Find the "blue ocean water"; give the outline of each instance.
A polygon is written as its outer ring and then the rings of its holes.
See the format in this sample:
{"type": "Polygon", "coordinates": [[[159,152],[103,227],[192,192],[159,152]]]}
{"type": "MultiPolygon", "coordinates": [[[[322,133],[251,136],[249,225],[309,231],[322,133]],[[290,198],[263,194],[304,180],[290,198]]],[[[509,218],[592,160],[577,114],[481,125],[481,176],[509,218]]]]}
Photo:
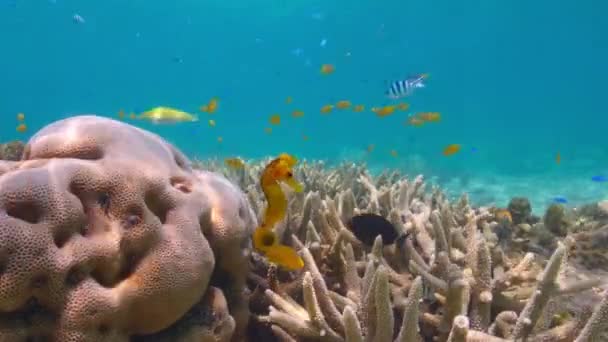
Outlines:
{"type": "Polygon", "coordinates": [[[397,167],[410,174],[422,173],[454,193],[469,191],[474,202],[505,205],[511,196],[529,196],[535,210],[541,210],[557,196],[564,196],[571,206],[608,198],[608,184],[590,181],[594,175],[608,175],[608,118],[605,103],[608,75],[608,20],[608,3],[597,0],[532,1],[368,0],[341,1],[299,0],[264,0],[150,1],[0,0],[0,140],[25,139],[47,123],[77,114],[92,113],[116,118],[119,110],[139,112],[161,104],[193,112],[217,95],[221,107],[213,116],[218,126],[207,126],[208,114],[200,113],[202,121],[169,126],[132,122],[167,138],[190,156],[202,158],[240,155],[249,159],[288,151],[302,158],[366,162],[375,170],[397,167]],[[380,118],[370,112],[336,111],[327,116],[319,115],[320,106],[345,99],[369,108],[390,103],[384,96],[385,82],[417,73],[430,73],[426,87],[407,99],[411,112],[433,111],[442,113],[442,122],[418,128],[404,125],[408,112],[380,118]],[[271,114],[282,113],[283,119],[270,136],[263,131],[271,114]],[[462,152],[448,158],[441,154],[445,145],[455,143],[462,144],[462,152]],[[15,129],[17,112],[25,112],[28,131],[20,134],[15,129]],[[337,71],[325,77],[319,73],[320,64],[334,64],[337,71]],[[306,112],[300,120],[289,116],[295,108],[306,112]],[[76,13],[85,20],[79,24],[72,19],[76,13]],[[371,154],[365,152],[369,144],[377,146],[371,154]],[[555,160],[558,151],[562,157],[559,166],[555,160]],[[286,105],[286,96],[293,97],[293,103],[286,105]],[[393,149],[399,152],[396,158],[388,152],[393,149]]]}

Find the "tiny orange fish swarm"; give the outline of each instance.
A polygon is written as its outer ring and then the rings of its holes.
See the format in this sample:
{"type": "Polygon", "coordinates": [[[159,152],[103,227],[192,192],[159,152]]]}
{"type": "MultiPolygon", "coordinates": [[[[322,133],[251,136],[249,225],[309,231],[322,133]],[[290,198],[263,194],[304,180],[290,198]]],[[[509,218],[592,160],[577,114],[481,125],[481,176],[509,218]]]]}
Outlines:
{"type": "Polygon", "coordinates": [[[269,119],[270,124],[275,125],[279,125],[281,122],[281,118],[279,114],[273,114],[275,115],[271,115],[271,117],[269,119]]]}
{"type": "Polygon", "coordinates": [[[267,201],[267,206],[264,214],[262,223],[255,231],[253,237],[253,243],[255,248],[267,257],[269,261],[277,264],[289,270],[296,270],[302,268],[304,265],[303,261],[293,248],[288,246],[279,244],[278,238],[273,230],[274,226],[284,218],[287,212],[288,205],[287,198],[282,189],[279,183],[286,183],[290,188],[296,192],[303,192],[303,186],[295,180],[293,173],[293,168],[297,162],[297,159],[289,154],[283,153],[277,158],[273,160],[266,166],[261,175],[260,182],[262,189],[267,201]]]}
{"type": "Polygon", "coordinates": [[[438,112],[422,112],[409,117],[406,122],[406,125],[417,127],[421,127],[426,123],[436,123],[441,121],[441,114],[438,112]]]}

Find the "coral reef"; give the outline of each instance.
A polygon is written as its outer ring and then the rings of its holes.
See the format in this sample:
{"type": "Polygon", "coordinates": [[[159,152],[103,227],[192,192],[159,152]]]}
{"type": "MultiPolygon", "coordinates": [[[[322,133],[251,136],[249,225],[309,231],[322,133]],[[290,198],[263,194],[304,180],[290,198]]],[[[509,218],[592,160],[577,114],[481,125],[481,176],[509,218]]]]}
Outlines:
{"type": "Polygon", "coordinates": [[[251,234],[257,222],[244,194],[224,177],[213,173],[193,170],[188,159],[158,136],[121,122],[95,116],[78,116],[50,124],[34,135],[26,145],[21,161],[0,163],[0,341],[127,341],[131,340],[216,341],[242,340],[249,317],[246,287],[251,234]]]}
{"type": "Polygon", "coordinates": [[[0,145],[0,160],[16,161],[20,160],[24,150],[25,146],[24,142],[18,141],[12,141],[0,145]]]}
{"type": "MultiPolygon", "coordinates": [[[[257,339],[283,341],[488,341],[591,341],[605,330],[606,297],[591,315],[593,305],[599,302],[601,279],[573,274],[567,255],[576,247],[576,238],[558,239],[531,215],[530,203],[522,198],[514,199],[509,206],[513,221],[498,220],[488,208],[471,208],[465,195],[452,204],[438,188],[426,193],[422,176],[409,180],[397,172],[386,172],[373,178],[363,165],[345,164],[331,170],[320,163],[303,163],[296,171],[296,178],[302,181],[307,192],[291,196],[289,215],[279,226],[278,233],[284,243],[290,243],[297,248],[305,263],[304,272],[284,272],[255,255],[250,282],[253,290],[251,306],[256,318],[252,321],[251,334],[257,339]],[[401,236],[393,243],[386,246],[379,236],[371,248],[357,239],[348,227],[349,218],[361,213],[377,213],[391,221],[401,236]],[[538,240],[543,233],[554,245],[547,261],[543,256],[549,249],[538,240]],[[501,229],[511,231],[508,239],[500,236],[501,229]]],[[[230,170],[213,161],[204,161],[198,166],[221,172],[245,189],[253,207],[259,213],[264,204],[256,178],[264,163],[253,163],[241,170],[230,170]]]]}

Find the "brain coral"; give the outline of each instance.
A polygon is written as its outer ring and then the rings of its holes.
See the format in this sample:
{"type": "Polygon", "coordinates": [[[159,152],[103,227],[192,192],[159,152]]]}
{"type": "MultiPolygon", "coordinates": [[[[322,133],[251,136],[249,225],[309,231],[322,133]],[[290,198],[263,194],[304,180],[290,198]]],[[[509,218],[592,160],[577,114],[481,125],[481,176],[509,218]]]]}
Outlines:
{"type": "Polygon", "coordinates": [[[17,162],[0,162],[0,341],[127,341],[132,337],[157,333],[177,322],[196,304],[202,301],[210,284],[222,289],[235,321],[237,334],[243,330],[248,314],[243,291],[248,264],[249,238],[257,222],[243,194],[223,177],[213,173],[193,171],[187,158],[172,146],[154,134],[118,121],[90,115],[67,118],[51,124],[33,136],[26,146],[22,160],[17,162]]]}

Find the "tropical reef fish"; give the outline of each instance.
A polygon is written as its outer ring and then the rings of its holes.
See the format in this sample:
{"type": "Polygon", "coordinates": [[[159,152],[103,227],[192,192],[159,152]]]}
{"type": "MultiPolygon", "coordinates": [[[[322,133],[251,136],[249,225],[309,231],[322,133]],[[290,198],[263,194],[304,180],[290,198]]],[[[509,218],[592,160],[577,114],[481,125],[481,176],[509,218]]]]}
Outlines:
{"type": "Polygon", "coordinates": [[[304,116],[304,112],[300,110],[294,110],[292,113],[292,117],[297,118],[303,117],[304,116]]]}
{"type": "Polygon", "coordinates": [[[210,127],[215,127],[216,125],[216,124],[215,120],[211,119],[207,121],[209,122],[208,123],[210,127]]]}
{"type": "Polygon", "coordinates": [[[285,99],[286,104],[291,104],[292,102],[292,98],[291,96],[287,96],[286,101],[285,99]]]}
{"type": "Polygon", "coordinates": [[[424,81],[428,76],[428,74],[418,74],[410,77],[404,80],[400,80],[392,82],[388,85],[388,88],[385,93],[390,99],[399,99],[408,96],[412,95],[413,91],[417,88],[421,88],[425,87],[424,81]]]}
{"type": "Polygon", "coordinates": [[[211,99],[207,104],[200,107],[201,112],[208,112],[206,113],[212,114],[217,111],[217,110],[219,106],[219,99],[214,97],[214,98],[211,99]]]}
{"type": "Polygon", "coordinates": [[[324,75],[328,75],[334,72],[335,71],[335,67],[331,64],[323,64],[320,69],[320,73],[324,75]]]}
{"type": "Polygon", "coordinates": [[[356,112],[363,112],[365,110],[365,106],[360,104],[355,106],[354,105],[353,111],[356,112]]]}
{"type": "Polygon", "coordinates": [[[388,106],[380,107],[376,107],[372,108],[372,111],[379,117],[385,117],[393,114],[396,108],[396,106],[392,105],[386,105],[388,106]]]}
{"type": "Polygon", "coordinates": [[[556,156],[556,160],[555,158],[556,164],[558,164],[558,166],[561,162],[561,154],[558,152],[556,156]]]}
{"type": "Polygon", "coordinates": [[[139,115],[138,118],[150,121],[154,123],[167,123],[190,122],[194,122],[198,121],[198,117],[183,111],[168,107],[156,107],[139,115]]]}
{"type": "Polygon", "coordinates": [[[345,109],[349,109],[347,108],[351,107],[351,102],[347,100],[341,100],[336,103],[336,108],[344,110],[345,109]]]}
{"type": "Polygon", "coordinates": [[[557,203],[564,204],[568,203],[567,197],[566,199],[564,196],[557,196],[553,198],[553,201],[557,203]]]}
{"type": "Polygon", "coordinates": [[[512,223],[512,216],[508,209],[498,208],[493,211],[493,212],[495,219],[500,222],[505,222],[512,223]]]}
{"type": "Polygon", "coordinates": [[[461,148],[461,145],[459,144],[450,144],[444,148],[443,153],[444,156],[450,156],[459,152],[461,148]]]}
{"type": "Polygon", "coordinates": [[[333,110],[334,106],[330,104],[326,104],[328,105],[324,105],[320,110],[321,113],[324,114],[328,114],[333,110]]]}
{"type": "Polygon", "coordinates": [[[23,133],[27,131],[27,125],[23,123],[19,124],[16,128],[16,131],[20,133],[23,133]]]}
{"type": "Polygon", "coordinates": [[[281,122],[281,118],[279,114],[273,114],[275,115],[271,115],[271,117],[269,119],[270,124],[275,125],[279,125],[281,122]]]}
{"type": "Polygon", "coordinates": [[[288,154],[284,153],[270,162],[263,171],[260,180],[260,184],[267,201],[267,206],[263,216],[262,223],[255,231],[253,237],[253,243],[255,248],[266,256],[268,260],[290,270],[296,270],[302,268],[304,265],[303,261],[293,248],[280,244],[273,228],[279,222],[286,216],[288,205],[287,198],[281,187],[280,183],[286,183],[294,192],[299,192],[303,191],[303,186],[294,178],[293,169],[298,159],[288,154]]]}
{"type": "Polygon", "coordinates": [[[380,235],[384,245],[389,245],[394,243],[399,236],[399,233],[391,223],[383,217],[379,215],[371,213],[364,213],[366,214],[354,215],[347,223],[347,227],[355,236],[359,241],[368,246],[372,246],[377,236],[380,235]]]}
{"type": "Polygon", "coordinates": [[[23,113],[18,113],[17,116],[17,120],[21,122],[22,120],[23,122],[25,118],[25,114],[23,113]]]}
{"type": "Polygon", "coordinates": [[[265,127],[264,130],[266,134],[271,134],[272,132],[272,128],[270,127],[265,127]]]}
{"type": "Polygon", "coordinates": [[[243,160],[239,158],[235,157],[231,158],[226,158],[224,161],[225,165],[232,169],[239,170],[244,168],[245,164],[243,160]]]}
{"type": "Polygon", "coordinates": [[[606,182],[608,181],[608,177],[603,175],[596,175],[591,177],[591,180],[595,182],[606,182]]]}

